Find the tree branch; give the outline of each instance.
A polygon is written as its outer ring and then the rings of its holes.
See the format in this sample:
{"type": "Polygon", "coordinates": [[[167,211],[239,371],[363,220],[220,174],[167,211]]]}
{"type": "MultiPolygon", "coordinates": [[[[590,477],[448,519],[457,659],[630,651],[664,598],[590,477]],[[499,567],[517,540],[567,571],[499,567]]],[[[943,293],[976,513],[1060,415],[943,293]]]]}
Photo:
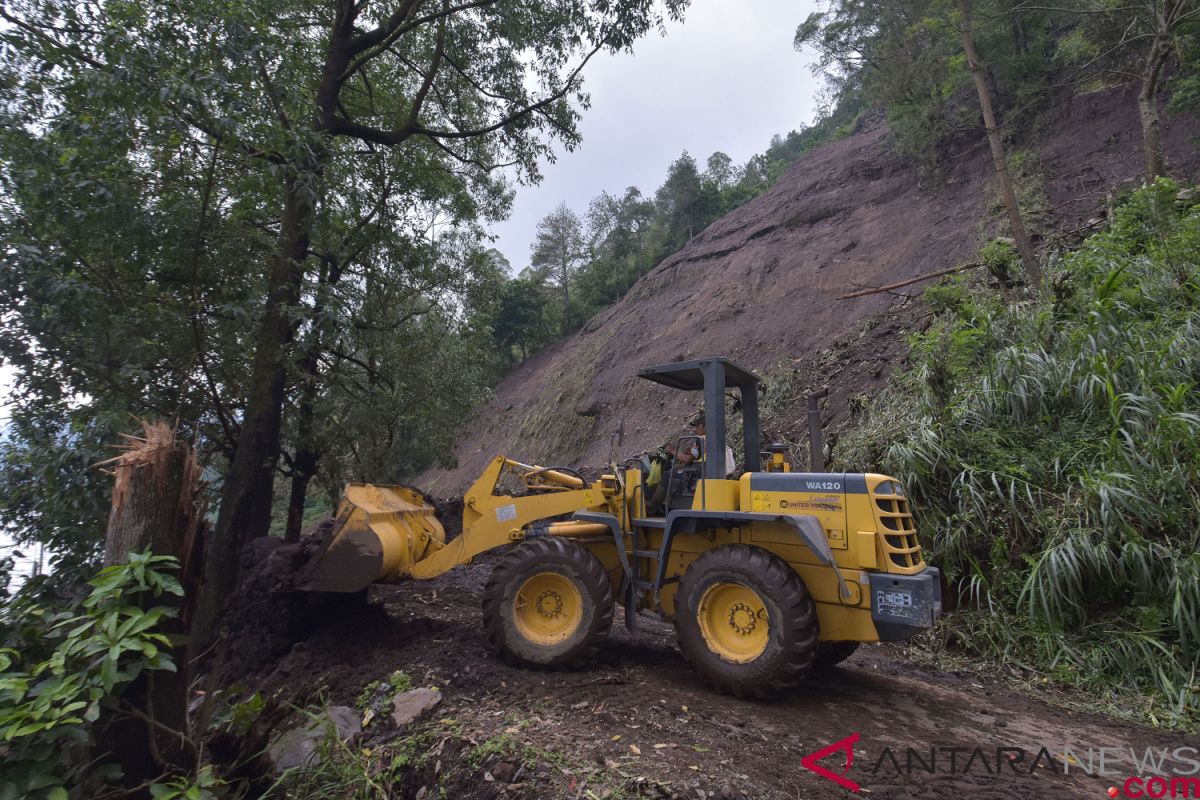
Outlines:
{"type": "Polygon", "coordinates": [[[505,127],[522,118],[543,110],[562,99],[572,90],[579,75],[592,57],[603,48],[603,43],[594,47],[574,70],[569,75],[561,88],[542,100],[517,111],[494,123],[481,128],[465,130],[441,130],[419,127],[413,132],[430,138],[455,139],[473,138],[488,134],[505,127]]]}
{"type": "Polygon", "coordinates": [[[983,266],[983,262],[974,262],[972,263],[921,275],[899,282],[880,287],[864,289],[839,296],[837,299],[844,300],[873,294],[882,293],[923,281],[983,266]]]}
{"type": "Polygon", "coordinates": [[[435,50],[427,73],[413,100],[405,127],[414,128],[418,125],[419,115],[429,91],[440,68],[445,48],[446,32],[446,25],[445,18],[438,20],[438,29],[435,50]]]}
{"type": "MultiPolygon", "coordinates": [[[[373,30],[362,33],[352,39],[349,46],[350,54],[356,55],[385,41],[402,25],[405,20],[424,0],[405,0],[391,15],[373,30]]],[[[366,6],[366,0],[362,1],[354,10],[356,15],[366,6]]]]}

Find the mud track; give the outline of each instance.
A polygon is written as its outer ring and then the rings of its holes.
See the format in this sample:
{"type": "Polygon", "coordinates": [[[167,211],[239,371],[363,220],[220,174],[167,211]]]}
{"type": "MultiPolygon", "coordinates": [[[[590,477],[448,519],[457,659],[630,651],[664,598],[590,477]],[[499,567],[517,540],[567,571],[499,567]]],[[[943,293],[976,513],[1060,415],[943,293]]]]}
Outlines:
{"type": "MultiPolygon", "coordinates": [[[[509,784],[486,775],[469,794],[473,797],[578,798],[611,796],[604,787],[622,786],[620,796],[780,799],[851,796],[847,790],[801,766],[803,756],[857,733],[853,764],[845,776],[861,785],[860,794],[875,798],[1102,798],[1132,770],[1110,778],[1088,777],[1076,762],[1065,775],[1059,754],[1070,745],[1086,764],[1086,748],[1121,748],[1127,765],[1129,748],[1191,745],[1180,736],[1145,730],[1102,717],[1066,711],[973,675],[961,676],[909,663],[894,646],[865,646],[840,668],[815,676],[787,695],[768,702],[743,701],[711,693],[684,663],[669,626],[649,619],[635,637],[616,624],[593,667],[573,673],[534,672],[508,667],[490,653],[480,624],[479,595],[496,557],[493,553],[436,580],[373,588],[374,608],[318,630],[251,683],[260,687],[309,694],[320,687],[331,702],[351,704],[366,683],[402,669],[419,684],[441,687],[445,698],[435,715],[455,723],[476,743],[504,733],[559,759],[546,780],[509,784]],[[925,760],[937,746],[935,772],[906,768],[906,748],[914,748],[925,760]],[[1027,754],[1021,759],[996,748],[1022,748],[1027,754]],[[960,748],[952,768],[948,748],[960,748]],[[1036,759],[1041,747],[1056,757],[1036,759]],[[975,747],[981,751],[967,767],[975,747]]],[[[843,772],[844,754],[834,753],[819,763],[837,774],[843,772]]]]}

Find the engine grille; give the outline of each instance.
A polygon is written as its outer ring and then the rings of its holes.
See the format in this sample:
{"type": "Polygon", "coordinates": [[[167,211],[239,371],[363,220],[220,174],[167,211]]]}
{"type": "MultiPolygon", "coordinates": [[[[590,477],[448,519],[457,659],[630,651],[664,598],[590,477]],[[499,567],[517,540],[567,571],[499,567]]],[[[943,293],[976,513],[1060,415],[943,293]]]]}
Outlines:
{"type": "Polygon", "coordinates": [[[889,562],[889,571],[912,573],[919,571],[925,566],[910,508],[898,483],[885,480],[876,486],[871,493],[883,538],[883,550],[889,562]]]}

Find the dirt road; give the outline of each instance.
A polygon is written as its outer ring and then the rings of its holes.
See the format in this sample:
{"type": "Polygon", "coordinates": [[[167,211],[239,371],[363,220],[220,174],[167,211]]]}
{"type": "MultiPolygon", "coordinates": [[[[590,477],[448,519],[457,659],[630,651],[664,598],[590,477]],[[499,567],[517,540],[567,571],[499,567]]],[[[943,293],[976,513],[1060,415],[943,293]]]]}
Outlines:
{"type": "Polygon", "coordinates": [[[551,798],[647,797],[788,799],[850,796],[851,791],[801,765],[804,756],[855,735],[852,765],[846,771],[844,750],[820,759],[818,765],[858,785],[861,795],[879,798],[1102,798],[1138,771],[1130,763],[1132,746],[1140,759],[1147,747],[1187,747],[1183,736],[1143,730],[1104,718],[1065,711],[972,676],[957,676],[906,662],[895,648],[867,645],[843,666],[809,680],[791,694],[769,702],[742,701],[713,694],[689,670],[673,642],[671,627],[650,620],[636,637],[615,626],[594,667],[575,673],[538,673],[508,667],[489,653],[479,620],[478,595],[492,562],[483,559],[435,581],[377,588],[371,612],[319,630],[282,659],[258,684],[302,690],[322,686],[331,702],[351,704],[366,683],[402,669],[419,685],[439,686],[445,699],[422,731],[428,746],[442,728],[472,748],[452,757],[442,743],[421,776],[408,776],[405,796],[436,797],[421,781],[452,786],[443,796],[551,798]],[[1094,771],[1103,746],[1108,777],[1086,775],[1091,747],[1094,771]],[[1062,761],[1065,746],[1071,748],[1074,763],[1062,761]],[[454,772],[459,776],[448,781],[438,772],[454,772]]]}

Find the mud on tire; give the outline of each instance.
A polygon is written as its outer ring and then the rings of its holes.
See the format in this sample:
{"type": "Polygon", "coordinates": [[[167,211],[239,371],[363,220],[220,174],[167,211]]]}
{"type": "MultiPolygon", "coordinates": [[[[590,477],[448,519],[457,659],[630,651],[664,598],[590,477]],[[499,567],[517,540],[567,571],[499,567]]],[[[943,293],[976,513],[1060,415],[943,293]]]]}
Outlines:
{"type": "Polygon", "coordinates": [[[546,537],[525,541],[512,548],[494,569],[482,596],[484,627],[493,650],[508,663],[529,667],[553,669],[576,668],[592,660],[612,623],[613,599],[609,578],[600,560],[577,542],[559,538],[546,537]]]}
{"type": "Polygon", "coordinates": [[[766,697],[797,684],[812,669],[817,649],[818,625],[814,603],[799,576],[782,559],[760,548],[737,544],[715,548],[697,558],[682,577],[676,597],[675,626],[680,647],[691,666],[716,690],[742,697],[766,697]],[[761,605],[752,624],[741,609],[754,603],[732,602],[727,621],[737,634],[764,623],[768,626],[759,652],[723,655],[710,646],[710,639],[729,634],[712,628],[724,623],[726,609],[711,610],[714,598],[721,603],[721,592],[738,592],[737,586],[751,591],[761,605]],[[710,615],[702,622],[701,613],[710,615]],[[701,628],[708,624],[708,634],[701,628]]]}

